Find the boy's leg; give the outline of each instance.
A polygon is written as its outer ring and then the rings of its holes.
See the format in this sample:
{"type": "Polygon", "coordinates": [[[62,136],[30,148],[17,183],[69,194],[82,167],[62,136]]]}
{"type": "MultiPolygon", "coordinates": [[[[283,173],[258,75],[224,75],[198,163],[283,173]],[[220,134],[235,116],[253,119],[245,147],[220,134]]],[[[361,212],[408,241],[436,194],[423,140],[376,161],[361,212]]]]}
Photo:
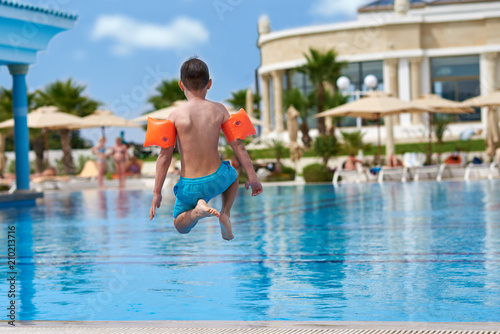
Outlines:
{"type": "Polygon", "coordinates": [[[222,208],[219,220],[221,228],[221,232],[223,239],[227,240],[231,240],[235,237],[232,233],[232,226],[229,218],[230,216],[230,211],[237,193],[239,184],[238,180],[234,181],[222,194],[222,208]]]}
{"type": "Polygon", "coordinates": [[[205,218],[210,216],[214,216],[219,217],[219,213],[216,209],[209,207],[206,201],[201,198],[194,209],[184,212],[178,215],[174,220],[174,224],[176,228],[179,233],[184,234],[189,233],[194,227],[200,219],[205,218]]]}

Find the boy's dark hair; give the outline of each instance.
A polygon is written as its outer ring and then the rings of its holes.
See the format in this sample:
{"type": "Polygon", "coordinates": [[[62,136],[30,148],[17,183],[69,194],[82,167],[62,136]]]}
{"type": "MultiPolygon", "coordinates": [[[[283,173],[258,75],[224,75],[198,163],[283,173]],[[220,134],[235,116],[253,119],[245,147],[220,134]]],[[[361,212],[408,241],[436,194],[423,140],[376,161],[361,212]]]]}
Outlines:
{"type": "Polygon", "coordinates": [[[184,85],[188,90],[193,91],[198,91],[204,89],[207,85],[210,79],[208,65],[207,67],[206,63],[196,57],[192,57],[185,62],[184,63],[181,68],[181,80],[184,85]]]}

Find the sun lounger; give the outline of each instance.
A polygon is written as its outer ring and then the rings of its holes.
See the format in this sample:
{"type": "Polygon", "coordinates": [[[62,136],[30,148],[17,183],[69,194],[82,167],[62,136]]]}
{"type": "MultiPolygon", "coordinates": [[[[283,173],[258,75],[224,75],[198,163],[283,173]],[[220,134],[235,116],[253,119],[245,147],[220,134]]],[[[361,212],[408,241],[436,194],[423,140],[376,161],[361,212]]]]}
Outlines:
{"type": "Polygon", "coordinates": [[[488,171],[488,179],[491,180],[493,179],[493,175],[495,171],[499,172],[499,167],[497,162],[488,163],[480,164],[475,164],[471,162],[467,165],[464,176],[464,180],[468,181],[469,179],[470,181],[470,175],[472,171],[480,172],[481,171],[488,171]]]}
{"type": "Polygon", "coordinates": [[[464,168],[466,163],[467,157],[465,152],[460,152],[462,153],[455,153],[452,155],[459,155],[460,159],[460,163],[454,164],[450,164],[444,163],[440,165],[440,168],[436,179],[437,181],[441,181],[444,175],[446,174],[450,176],[453,176],[454,172],[459,171],[464,168]]]}
{"type": "Polygon", "coordinates": [[[364,177],[366,182],[368,182],[368,177],[367,173],[365,169],[362,165],[361,163],[356,163],[356,169],[354,170],[349,170],[337,169],[334,174],[333,180],[332,181],[333,185],[337,186],[339,177],[347,177],[354,176],[356,179],[356,183],[360,183],[362,178],[364,177]]]}
{"type": "Polygon", "coordinates": [[[426,158],[425,153],[408,153],[408,155],[405,159],[405,165],[409,166],[410,172],[413,176],[413,180],[417,182],[420,180],[421,175],[428,175],[435,174],[437,179],[440,173],[440,170],[444,167],[440,164],[432,165],[424,165],[426,158]]]}
{"type": "Polygon", "coordinates": [[[31,182],[31,188],[37,191],[54,190],[62,189],[67,188],[63,185],[66,184],[71,180],[68,176],[40,176],[32,179],[31,182]]]}
{"type": "Polygon", "coordinates": [[[405,153],[403,156],[403,167],[383,167],[379,173],[378,180],[379,183],[383,183],[385,177],[393,178],[394,177],[404,183],[411,177],[414,168],[422,166],[426,156],[422,157],[419,153],[405,153]]]}
{"type": "Polygon", "coordinates": [[[385,166],[381,168],[381,169],[378,176],[378,180],[379,184],[384,182],[384,178],[389,177],[391,180],[394,176],[397,180],[399,180],[403,183],[407,181],[409,172],[408,171],[408,167],[404,166],[405,167],[385,167],[385,166]]]}

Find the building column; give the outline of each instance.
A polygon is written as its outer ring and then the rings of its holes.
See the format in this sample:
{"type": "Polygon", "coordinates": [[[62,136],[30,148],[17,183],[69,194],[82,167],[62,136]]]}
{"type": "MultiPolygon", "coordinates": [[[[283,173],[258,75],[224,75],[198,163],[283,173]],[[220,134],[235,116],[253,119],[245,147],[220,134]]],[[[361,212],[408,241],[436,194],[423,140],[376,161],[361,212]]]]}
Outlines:
{"type": "Polygon", "coordinates": [[[484,54],[486,61],[486,84],[485,91],[481,94],[488,94],[494,92],[497,88],[497,82],[498,84],[497,75],[497,68],[498,52],[489,52],[484,54]]]}
{"type": "MultiPolygon", "coordinates": [[[[387,75],[388,77],[386,82],[384,77],[384,83],[387,82],[387,85],[386,92],[390,93],[394,97],[399,98],[399,78],[398,74],[399,64],[399,59],[396,58],[392,59],[387,59],[383,61],[387,66],[387,75]]],[[[394,125],[399,125],[399,115],[397,115],[392,117],[394,125]]]]}
{"type": "Polygon", "coordinates": [[[268,134],[271,130],[271,125],[270,102],[270,76],[267,74],[261,74],[262,100],[262,108],[263,134],[268,134]]]}
{"type": "Polygon", "coordinates": [[[249,88],[246,93],[246,106],[245,104],[247,114],[251,117],[255,116],[254,115],[254,96],[252,90],[249,88]]]}
{"type": "MultiPolygon", "coordinates": [[[[385,91],[395,97],[398,97],[398,69],[399,59],[385,59],[384,62],[384,75],[385,91]]],[[[386,156],[389,156],[395,153],[395,149],[393,127],[395,123],[398,124],[398,118],[397,123],[395,122],[397,115],[395,116],[384,117],[386,132],[386,156]]]]}
{"type": "MultiPolygon", "coordinates": [[[[411,81],[411,99],[413,100],[419,98],[421,94],[421,68],[422,58],[410,58],[409,61],[410,61],[411,81]]],[[[412,124],[423,124],[422,113],[412,113],[412,124]]]]}
{"type": "Polygon", "coordinates": [[[273,84],[274,94],[274,131],[279,132],[284,132],[283,107],[283,80],[284,70],[272,71],[273,84]]]}
{"type": "Polygon", "coordinates": [[[18,191],[28,191],[30,184],[29,143],[29,133],[27,123],[28,104],[27,97],[26,75],[30,65],[20,64],[11,64],[13,65],[8,65],[9,71],[13,78],[12,97],[14,121],[14,134],[16,178],[16,186],[18,191]]]}
{"type": "MultiPolygon", "coordinates": [[[[498,80],[497,79],[497,68],[498,52],[487,52],[482,54],[481,55],[480,78],[481,85],[480,86],[480,95],[486,95],[493,92],[497,87],[498,80]]],[[[487,129],[488,121],[488,112],[489,108],[483,107],[481,110],[481,122],[484,129],[487,129]]]]}

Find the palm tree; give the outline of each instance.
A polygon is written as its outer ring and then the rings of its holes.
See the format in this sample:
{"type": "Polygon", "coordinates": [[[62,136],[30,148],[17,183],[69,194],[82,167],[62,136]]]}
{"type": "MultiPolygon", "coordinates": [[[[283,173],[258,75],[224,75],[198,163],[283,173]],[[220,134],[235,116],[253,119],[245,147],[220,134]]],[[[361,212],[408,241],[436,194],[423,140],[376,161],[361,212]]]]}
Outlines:
{"type": "Polygon", "coordinates": [[[285,92],[284,100],[285,106],[289,107],[292,106],[296,108],[300,115],[301,120],[300,129],[302,133],[302,140],[305,146],[305,147],[309,148],[311,144],[311,139],[309,135],[309,129],[307,121],[310,111],[314,105],[314,101],[316,97],[313,91],[308,97],[299,89],[295,88],[285,92]]]}
{"type": "MultiPolygon", "coordinates": [[[[242,108],[246,108],[246,99],[247,91],[246,89],[242,89],[234,92],[231,92],[231,97],[228,99],[225,100],[236,110],[238,110],[242,108]]],[[[259,118],[260,116],[259,104],[261,99],[259,95],[258,94],[254,94],[253,96],[254,110],[255,117],[259,118]]]]}
{"type": "Polygon", "coordinates": [[[340,151],[340,145],[337,140],[336,136],[330,135],[329,136],[325,135],[319,135],[315,140],[313,144],[313,148],[316,154],[322,158],[324,165],[327,165],[330,158],[336,156],[340,151]]]}
{"type": "Polygon", "coordinates": [[[362,133],[361,131],[347,132],[341,132],[343,143],[344,148],[349,154],[353,153],[353,154],[360,150],[366,151],[371,150],[372,146],[371,144],[364,144],[363,139],[366,133],[362,133]]]}
{"type": "Polygon", "coordinates": [[[286,154],[288,149],[282,141],[277,139],[273,139],[267,145],[268,149],[272,150],[276,159],[276,166],[275,171],[279,173],[280,173],[282,168],[281,164],[281,160],[286,154]]]}
{"type": "MultiPolygon", "coordinates": [[[[71,78],[66,81],[59,81],[46,85],[43,90],[37,91],[37,95],[34,101],[40,106],[56,106],[60,111],[82,117],[89,115],[96,110],[100,103],[84,95],[83,94],[87,86],[76,84],[71,78]]],[[[63,165],[66,173],[71,175],[75,174],[75,168],[71,152],[71,132],[67,129],[60,130],[61,142],[61,146],[63,153],[63,165]]]]}
{"type": "MultiPolygon", "coordinates": [[[[327,91],[325,92],[324,109],[327,110],[332,109],[344,104],[348,102],[349,97],[344,95],[339,92],[334,92],[332,93],[327,91]]],[[[330,130],[330,135],[334,135],[335,133],[335,127],[339,125],[343,117],[334,117],[332,123],[332,127],[330,130]]]]}
{"type": "Polygon", "coordinates": [[[160,83],[156,88],[156,94],[152,96],[147,101],[152,104],[155,110],[166,108],[172,105],[176,101],[185,99],[184,93],[179,87],[177,79],[173,79],[169,81],[165,80],[160,83]]]}
{"type": "Polygon", "coordinates": [[[453,118],[444,116],[440,118],[434,118],[433,121],[432,128],[433,126],[434,133],[437,139],[437,142],[440,146],[443,142],[444,133],[447,131],[448,127],[452,121],[452,119],[453,118]]]}
{"type": "MultiPolygon", "coordinates": [[[[341,62],[337,61],[337,53],[332,49],[324,53],[311,48],[309,49],[310,55],[304,54],[306,60],[306,64],[298,70],[306,75],[316,88],[317,92],[317,113],[324,111],[325,95],[325,83],[330,83],[334,87],[337,80],[341,75],[342,69],[347,66],[348,62],[341,62]]],[[[318,129],[321,135],[326,135],[326,130],[324,118],[318,118],[318,129]]]]}
{"type": "MultiPolygon", "coordinates": [[[[0,88],[0,122],[12,118],[12,91],[4,88],[0,88]]],[[[6,138],[12,131],[11,129],[5,130],[0,131],[0,176],[3,176],[3,172],[6,166],[6,158],[4,152],[5,148],[5,144],[6,138]]]]}

